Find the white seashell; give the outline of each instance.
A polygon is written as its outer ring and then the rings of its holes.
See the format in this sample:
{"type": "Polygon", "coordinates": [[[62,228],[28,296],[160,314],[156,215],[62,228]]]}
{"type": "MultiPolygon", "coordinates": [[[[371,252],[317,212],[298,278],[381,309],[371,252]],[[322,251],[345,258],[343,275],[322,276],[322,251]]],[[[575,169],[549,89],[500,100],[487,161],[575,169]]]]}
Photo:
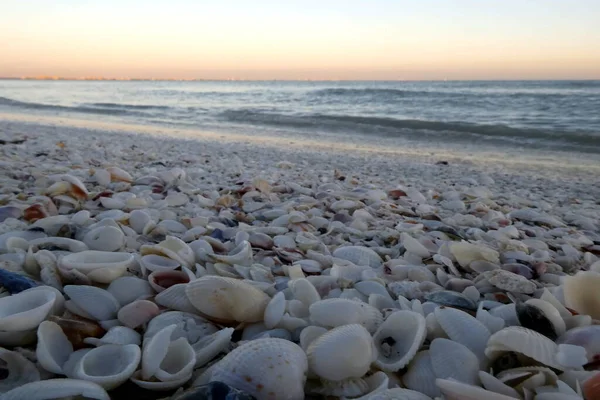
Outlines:
{"type": "Polygon", "coordinates": [[[422,315],[411,311],[398,311],[393,313],[382,323],[373,336],[373,340],[378,353],[375,365],[385,371],[395,372],[403,368],[410,362],[424,342],[427,333],[425,319],[422,315]]]}
{"type": "Polygon", "coordinates": [[[56,294],[51,291],[39,291],[26,291],[6,297],[0,298],[0,330],[9,332],[24,331],[36,328],[50,313],[56,300],[56,294]]]}
{"type": "Polygon", "coordinates": [[[129,224],[133,230],[139,234],[143,232],[145,226],[150,222],[151,222],[151,218],[149,214],[144,211],[140,210],[135,210],[130,213],[129,218],[129,224]]]}
{"type": "Polygon", "coordinates": [[[63,374],[62,367],[73,351],[73,347],[59,325],[50,321],[44,321],[39,326],[37,332],[38,341],[36,351],[37,360],[44,369],[55,374],[63,374]]]}
{"type": "Polygon", "coordinates": [[[193,268],[195,263],[195,255],[193,250],[184,242],[180,239],[172,236],[168,236],[165,240],[155,245],[144,245],[140,247],[140,254],[143,256],[150,254],[155,254],[167,257],[177,261],[189,268],[193,268]]]}
{"type": "Polygon", "coordinates": [[[418,392],[423,393],[431,397],[435,397],[440,396],[440,389],[435,385],[436,376],[433,367],[429,349],[427,350],[418,352],[410,363],[407,370],[402,379],[405,386],[408,388],[418,392]]]}
{"type": "Polygon", "coordinates": [[[483,400],[481,399],[490,400],[514,400],[514,397],[510,397],[505,395],[488,391],[480,387],[475,386],[456,381],[457,380],[436,379],[435,383],[441,390],[444,395],[444,399],[449,400],[483,400]]]}
{"type": "Polygon", "coordinates": [[[295,299],[299,300],[307,306],[309,306],[322,299],[318,292],[314,286],[310,281],[305,278],[300,278],[298,279],[293,279],[288,283],[288,287],[290,288],[295,299]]]}
{"type": "Polygon", "coordinates": [[[192,346],[194,349],[196,356],[195,368],[200,368],[209,362],[218,355],[218,354],[227,350],[231,342],[231,338],[234,332],[234,328],[226,328],[214,333],[203,337],[192,346]]]}
{"type": "Polygon", "coordinates": [[[564,292],[565,306],[575,310],[580,314],[589,315],[594,319],[600,320],[600,300],[597,295],[598,287],[600,287],[600,273],[592,271],[582,271],[572,276],[566,276],[564,279],[564,292]]]}
{"type": "Polygon", "coordinates": [[[300,344],[302,348],[306,351],[312,342],[316,339],[328,331],[325,328],[311,325],[306,327],[301,331],[300,336],[300,344]]]}
{"type": "Polygon", "coordinates": [[[511,387],[492,375],[484,371],[479,371],[479,377],[483,387],[487,390],[492,392],[502,394],[514,398],[518,399],[521,397],[518,391],[511,387]]]}
{"type": "Polygon", "coordinates": [[[485,352],[486,356],[491,360],[497,358],[501,353],[511,351],[525,355],[545,365],[562,371],[564,368],[556,361],[556,354],[558,350],[558,345],[546,337],[536,332],[522,327],[514,326],[510,326],[497,332],[490,337],[485,352]]]}
{"type": "Polygon", "coordinates": [[[34,400],[59,399],[83,396],[88,399],[106,400],[110,400],[108,393],[99,385],[92,382],[76,379],[51,379],[27,383],[3,394],[2,400],[23,400],[21,399],[34,400]]]}
{"type": "Polygon", "coordinates": [[[455,341],[465,346],[475,354],[483,365],[485,361],[485,351],[488,340],[491,334],[487,327],[475,318],[463,311],[456,309],[442,306],[437,308],[434,313],[438,322],[450,339],[455,341]]]}
{"type": "Polygon", "coordinates": [[[126,238],[121,230],[111,226],[101,226],[90,231],[84,236],[83,241],[88,247],[91,250],[105,251],[112,252],[119,250],[123,245],[126,238]]]}
{"type": "Polygon", "coordinates": [[[166,391],[181,387],[186,384],[187,381],[189,381],[192,375],[182,377],[180,380],[175,380],[166,382],[154,380],[147,381],[142,379],[142,372],[143,371],[139,370],[134,373],[130,379],[134,383],[140,387],[147,390],[156,391],[166,391]]]}
{"type": "Polygon", "coordinates": [[[154,291],[148,282],[144,279],[137,278],[132,276],[127,276],[118,278],[111,282],[106,290],[114,296],[121,306],[124,306],[136,300],[150,297],[154,295],[154,291]]]}
{"type": "Polygon", "coordinates": [[[59,260],[59,267],[67,269],[75,269],[87,275],[91,280],[101,283],[110,283],[124,274],[128,267],[132,265],[134,261],[134,255],[129,253],[121,253],[94,251],[84,251],[67,255],[59,260]]]}
{"type": "Polygon", "coordinates": [[[286,311],[287,310],[291,316],[299,318],[305,318],[305,319],[309,317],[309,308],[305,304],[298,300],[292,298],[292,300],[287,301],[286,311]]]}
{"type": "Polygon", "coordinates": [[[406,250],[417,256],[422,258],[426,258],[430,256],[429,250],[424,246],[416,239],[406,233],[401,233],[402,243],[406,250]]]}
{"type": "Polygon", "coordinates": [[[462,267],[469,267],[470,264],[475,261],[487,261],[495,264],[499,264],[499,253],[492,249],[482,245],[478,245],[465,242],[452,242],[449,247],[450,251],[457,261],[462,267]]]}
{"type": "Polygon", "coordinates": [[[264,317],[264,311],[270,299],[266,294],[253,286],[242,281],[230,278],[214,276],[205,276],[187,284],[186,289],[186,295],[195,308],[204,314],[216,320],[221,321],[254,322],[261,321],[264,317]]]}
{"type": "Polygon", "coordinates": [[[116,209],[121,210],[125,208],[127,204],[123,201],[117,198],[107,197],[101,197],[99,200],[102,206],[103,207],[107,209],[116,209]]]}
{"type": "Polygon", "coordinates": [[[350,324],[359,324],[367,329],[371,333],[376,331],[379,326],[383,321],[383,316],[379,310],[365,303],[353,300],[338,298],[320,300],[312,304],[309,308],[310,319],[313,324],[329,328],[332,328],[350,324]]]}
{"type": "Polygon", "coordinates": [[[581,367],[587,363],[586,349],[583,347],[574,345],[566,344],[559,344],[556,359],[558,363],[567,368],[577,368],[581,367]]]}
{"type": "Polygon", "coordinates": [[[559,313],[562,318],[567,318],[572,316],[571,312],[569,312],[559,300],[546,288],[544,288],[543,291],[542,296],[541,294],[540,299],[548,302],[554,306],[559,313]]]}
{"type": "Polygon", "coordinates": [[[123,182],[130,183],[134,182],[132,177],[129,173],[122,169],[118,167],[114,166],[106,167],[106,171],[108,171],[110,175],[110,178],[112,182],[123,182]]]}
{"type": "Polygon", "coordinates": [[[477,310],[476,319],[486,326],[491,335],[492,334],[504,328],[506,324],[502,318],[493,316],[486,310],[482,306],[481,302],[477,310]]]}
{"type": "Polygon", "coordinates": [[[64,287],[65,294],[66,293],[74,304],[86,314],[99,321],[112,319],[116,316],[120,306],[117,300],[108,291],[92,286],[68,285],[64,287]]]}
{"type": "Polygon", "coordinates": [[[214,261],[223,263],[231,265],[238,264],[236,265],[248,266],[252,264],[253,256],[251,245],[248,241],[243,241],[242,243],[232,250],[230,254],[226,255],[221,255],[215,254],[209,255],[214,261]]]}
{"type": "Polygon", "coordinates": [[[267,328],[270,329],[274,328],[281,320],[285,312],[286,308],[286,303],[285,296],[283,292],[279,292],[274,296],[273,296],[267,305],[264,312],[264,323],[267,328]]]}
{"type": "MultiPolygon", "coordinates": [[[[35,365],[21,354],[17,352],[11,351],[0,347],[0,362],[3,364],[2,367],[8,373],[0,382],[0,394],[7,392],[28,383],[40,380],[40,374],[35,365]]],[[[1,395],[0,398],[4,399],[5,395],[1,395]]]]}
{"type": "Polygon", "coordinates": [[[431,400],[431,397],[410,389],[395,388],[389,389],[385,388],[385,389],[376,393],[366,395],[360,398],[366,400],[431,400]]]}
{"type": "Polygon", "coordinates": [[[447,339],[439,338],[433,340],[429,350],[433,369],[437,378],[450,378],[464,383],[476,385],[480,383],[478,375],[479,369],[479,359],[465,346],[457,342],[447,339]]]}
{"type": "Polygon", "coordinates": [[[186,294],[186,286],[188,285],[183,283],[174,285],[162,291],[156,295],[154,299],[155,303],[173,310],[186,312],[189,313],[197,313],[196,309],[189,300],[186,294]]]}
{"type": "Polygon", "coordinates": [[[56,248],[60,248],[68,251],[74,253],[80,252],[88,250],[88,248],[86,244],[77,240],[67,238],[59,237],[46,237],[42,238],[36,239],[30,241],[29,245],[36,249],[56,248]]]}
{"type": "Polygon", "coordinates": [[[520,326],[520,324],[516,312],[516,308],[514,302],[513,304],[509,304],[498,306],[488,311],[492,316],[502,318],[505,322],[507,326],[520,326]]]}
{"type": "Polygon", "coordinates": [[[158,380],[165,381],[178,381],[183,379],[186,377],[191,378],[192,372],[196,362],[196,355],[194,350],[185,338],[180,338],[173,341],[168,345],[168,349],[166,353],[154,375],[158,380]]]}
{"type": "Polygon", "coordinates": [[[214,325],[197,315],[178,311],[167,311],[152,319],[149,323],[144,333],[144,342],[146,342],[163,329],[171,325],[177,326],[171,336],[173,340],[184,336],[193,347],[197,341],[206,336],[219,331],[214,325]]]}
{"type": "Polygon", "coordinates": [[[366,247],[356,246],[347,246],[345,247],[338,247],[332,254],[332,256],[338,258],[342,259],[347,260],[358,266],[369,266],[373,268],[377,268],[381,266],[382,260],[380,256],[371,249],[366,247]]]}
{"type": "Polygon", "coordinates": [[[130,328],[134,329],[144,324],[149,321],[160,313],[158,306],[153,302],[146,300],[137,300],[123,307],[118,311],[117,316],[118,320],[124,325],[130,328]]]}
{"type": "Polygon", "coordinates": [[[173,324],[163,328],[154,335],[147,341],[144,341],[144,347],[142,359],[142,378],[147,381],[157,372],[168,351],[171,341],[171,337],[177,326],[173,324]]]}
{"type": "Polygon", "coordinates": [[[56,297],[50,313],[52,315],[62,315],[64,311],[65,299],[62,293],[58,289],[48,286],[35,286],[25,290],[21,293],[36,291],[44,291],[54,293],[56,297]]]}
{"type": "Polygon", "coordinates": [[[373,340],[370,334],[363,326],[354,324],[336,327],[313,340],[306,351],[310,370],[321,378],[330,381],[342,381],[351,378],[360,378],[366,374],[377,355],[373,340]]]}
{"type": "Polygon", "coordinates": [[[382,295],[376,294],[370,294],[368,300],[368,304],[376,308],[381,311],[385,309],[391,309],[396,308],[397,304],[389,296],[387,297],[382,295]]]}
{"type": "Polygon", "coordinates": [[[110,328],[106,334],[101,338],[88,337],[83,339],[84,343],[96,346],[101,346],[106,344],[125,345],[129,344],[140,345],[141,343],[141,337],[139,333],[130,328],[122,326],[115,326],[110,328]]]}
{"type": "Polygon", "coordinates": [[[189,199],[187,195],[183,193],[179,192],[172,192],[167,195],[165,199],[167,203],[170,207],[177,207],[182,206],[188,203],[189,199]]]}

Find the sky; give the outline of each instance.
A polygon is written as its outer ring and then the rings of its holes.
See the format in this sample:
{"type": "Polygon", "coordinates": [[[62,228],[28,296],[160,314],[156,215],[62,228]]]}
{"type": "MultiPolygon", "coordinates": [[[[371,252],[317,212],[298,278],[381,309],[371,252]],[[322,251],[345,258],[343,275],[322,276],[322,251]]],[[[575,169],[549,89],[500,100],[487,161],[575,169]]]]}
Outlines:
{"type": "Polygon", "coordinates": [[[298,79],[600,79],[600,0],[303,0],[92,0],[0,0],[0,76],[11,77],[48,75],[68,77],[101,76],[109,78],[298,79]]]}

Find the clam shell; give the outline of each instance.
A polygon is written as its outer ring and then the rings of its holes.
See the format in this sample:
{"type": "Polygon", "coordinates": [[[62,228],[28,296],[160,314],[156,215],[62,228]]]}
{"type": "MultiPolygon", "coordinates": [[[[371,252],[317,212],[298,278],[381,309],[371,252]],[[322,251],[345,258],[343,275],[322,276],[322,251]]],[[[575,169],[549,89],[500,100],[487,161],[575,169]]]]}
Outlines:
{"type": "Polygon", "coordinates": [[[321,300],[321,296],[319,294],[317,290],[311,282],[305,278],[301,278],[297,279],[293,279],[288,283],[288,287],[290,288],[295,299],[302,301],[307,307],[318,301],[321,300]]]}
{"type": "Polygon", "coordinates": [[[586,355],[589,363],[595,361],[600,357],[600,325],[590,325],[592,326],[579,327],[569,330],[559,337],[556,342],[558,344],[570,344],[580,346],[586,349],[586,355]]]}
{"type": "Polygon", "coordinates": [[[212,254],[211,257],[214,261],[223,263],[231,265],[238,264],[236,265],[248,266],[252,264],[253,255],[251,246],[248,241],[243,241],[242,243],[232,250],[230,254],[224,255],[212,254]]]}
{"type": "Polygon", "coordinates": [[[130,328],[123,326],[115,326],[110,328],[106,334],[101,338],[97,338],[89,337],[83,339],[84,343],[93,345],[98,347],[107,344],[126,345],[128,344],[141,345],[141,337],[139,333],[130,328]]]}
{"type": "Polygon", "coordinates": [[[399,370],[407,365],[417,353],[424,341],[427,333],[425,319],[422,315],[411,311],[398,311],[393,313],[382,323],[373,336],[373,340],[378,353],[375,365],[385,371],[390,371],[394,372],[399,370]]]}
{"type": "Polygon", "coordinates": [[[416,354],[416,355],[410,363],[407,371],[402,378],[404,385],[408,388],[418,392],[423,393],[431,397],[436,397],[440,396],[440,391],[435,382],[436,376],[433,368],[432,361],[429,350],[424,350],[416,354]]]}
{"type": "MultiPolygon", "coordinates": [[[[0,349],[0,360],[3,365],[2,367],[9,373],[0,382],[0,394],[14,389],[31,382],[40,381],[40,373],[34,364],[22,355],[16,352],[1,348],[0,349]]],[[[1,398],[4,399],[6,395],[2,395],[1,398]]]]}
{"type": "Polygon", "coordinates": [[[127,345],[118,345],[108,344],[96,348],[86,353],[77,363],[74,368],[73,375],[80,379],[96,383],[105,389],[109,390],[119,386],[131,377],[135,371],[141,359],[141,351],[139,346],[131,344],[127,345]]]}
{"type": "Polygon", "coordinates": [[[379,326],[383,321],[383,316],[380,311],[366,303],[347,299],[337,298],[316,301],[309,308],[310,319],[313,324],[328,328],[332,328],[350,324],[359,324],[364,327],[371,333],[375,332],[379,326]]]}
{"type": "Polygon", "coordinates": [[[67,255],[59,260],[59,267],[69,269],[75,269],[87,275],[91,280],[101,283],[110,283],[124,274],[127,268],[133,264],[134,260],[134,255],[129,253],[119,253],[96,251],[90,250],[67,255]]]}
{"type": "Polygon", "coordinates": [[[136,300],[150,297],[154,295],[154,291],[147,280],[138,278],[131,276],[123,276],[112,281],[106,290],[114,296],[121,306],[124,306],[136,300]]]}
{"type": "Polygon", "coordinates": [[[239,346],[227,355],[211,368],[209,382],[219,381],[253,395],[258,400],[272,400],[276,399],[299,400],[304,400],[304,387],[308,365],[307,356],[299,346],[287,340],[274,338],[267,338],[263,339],[257,339],[239,346]]]}
{"type": "Polygon", "coordinates": [[[189,300],[186,294],[186,284],[176,284],[162,291],[156,295],[154,299],[155,303],[164,307],[174,310],[190,313],[197,313],[196,309],[189,300]]]}
{"type": "Polygon", "coordinates": [[[196,360],[195,367],[198,368],[205,365],[220,353],[228,349],[231,342],[231,338],[234,332],[234,328],[226,328],[214,333],[203,337],[195,343],[193,346],[196,356],[196,360]]]}
{"type": "Polygon", "coordinates": [[[93,229],[84,236],[83,241],[90,250],[113,252],[118,250],[124,245],[125,237],[121,229],[110,226],[101,226],[93,229]]]}
{"type": "Polygon", "coordinates": [[[183,336],[193,345],[206,335],[211,335],[219,330],[211,323],[197,315],[178,311],[167,311],[155,317],[149,322],[144,334],[144,342],[146,342],[163,329],[171,325],[177,326],[171,335],[172,341],[183,336]]]}
{"type": "Polygon", "coordinates": [[[188,273],[184,271],[166,270],[159,270],[151,273],[148,277],[148,282],[155,291],[159,293],[165,290],[174,285],[179,284],[185,284],[190,281],[190,277],[188,273]]]}
{"type": "Polygon", "coordinates": [[[105,400],[110,400],[108,393],[99,385],[92,382],[76,379],[50,379],[48,380],[38,381],[24,384],[8,392],[3,394],[2,399],[5,400],[23,400],[21,399],[34,400],[59,399],[80,396],[90,399],[105,400]]]}
{"type": "Polygon", "coordinates": [[[351,378],[360,378],[366,374],[377,354],[371,335],[363,326],[356,324],[339,326],[327,332],[315,339],[308,347],[306,353],[311,371],[323,379],[333,381],[341,381],[351,378]]]}
{"type": "Polygon", "coordinates": [[[155,254],[149,254],[142,257],[140,261],[141,265],[151,272],[158,271],[164,271],[173,270],[181,266],[181,263],[175,260],[155,254]]]}
{"type": "Polygon", "coordinates": [[[445,379],[450,378],[465,383],[475,385],[479,385],[479,379],[478,375],[479,369],[479,359],[465,346],[457,342],[447,339],[440,338],[432,340],[429,350],[433,369],[436,377],[445,379]]]}
{"type": "Polygon", "coordinates": [[[488,391],[482,388],[453,380],[440,379],[436,379],[436,384],[444,395],[444,398],[448,400],[480,400],[484,399],[489,400],[514,400],[514,397],[510,397],[505,395],[488,391]]]}
{"type": "Polygon", "coordinates": [[[530,299],[523,303],[516,304],[516,312],[521,326],[534,330],[548,337],[552,340],[555,340],[566,331],[566,325],[559,312],[551,303],[538,299],[530,299]]]}
{"type": "Polygon", "coordinates": [[[148,381],[142,379],[142,372],[143,371],[139,370],[134,373],[130,379],[134,383],[141,388],[153,391],[168,391],[173,389],[182,387],[186,382],[190,380],[191,376],[184,376],[179,380],[165,381],[167,382],[154,380],[148,381]]]}
{"type": "Polygon", "coordinates": [[[144,340],[144,347],[142,361],[142,378],[147,381],[157,372],[168,351],[171,341],[171,337],[177,326],[173,324],[163,328],[150,338],[148,341],[144,340]]]}
{"type": "Polygon", "coordinates": [[[160,313],[158,306],[153,302],[146,300],[137,300],[123,307],[118,311],[117,316],[118,320],[124,325],[130,328],[136,328],[144,324],[149,321],[160,313]]]}
{"type": "Polygon", "coordinates": [[[63,374],[62,367],[73,351],[73,346],[57,323],[50,321],[44,321],[39,326],[37,332],[38,341],[36,351],[37,360],[44,369],[55,374],[63,374]]]}
{"type": "Polygon", "coordinates": [[[87,315],[82,316],[101,321],[115,318],[120,307],[118,301],[108,291],[92,286],[68,285],[64,287],[65,293],[69,296],[72,302],[76,305],[77,309],[82,311],[87,315]]]}
{"type": "Polygon", "coordinates": [[[462,344],[472,351],[478,358],[483,366],[485,359],[485,351],[488,340],[491,334],[484,324],[480,322],[475,318],[463,311],[447,307],[439,307],[434,311],[437,321],[450,339],[462,344]]]}
{"type": "Polygon", "coordinates": [[[143,245],[140,249],[140,254],[143,256],[150,254],[154,254],[170,258],[179,262],[183,265],[189,268],[193,268],[195,263],[195,255],[193,249],[180,239],[173,236],[167,236],[165,240],[155,245],[143,245]]]}
{"type": "Polygon", "coordinates": [[[283,292],[279,292],[274,296],[273,296],[267,305],[264,312],[264,323],[267,328],[271,329],[275,327],[281,320],[285,312],[286,308],[286,303],[285,296],[283,292]]]}
{"type": "Polygon", "coordinates": [[[50,313],[56,300],[56,293],[49,291],[41,291],[24,291],[14,295],[0,298],[0,330],[9,332],[24,331],[36,328],[50,313]]]}
{"type": "Polygon", "coordinates": [[[338,258],[342,259],[347,260],[358,266],[369,266],[373,268],[377,268],[381,266],[382,260],[380,256],[371,249],[366,247],[356,246],[346,246],[344,247],[338,247],[332,254],[332,256],[338,258]]]}
{"type": "Polygon", "coordinates": [[[360,398],[360,399],[371,400],[431,400],[431,397],[410,389],[394,388],[392,389],[386,389],[380,392],[374,394],[370,394],[360,398]]]}
{"type": "Polygon", "coordinates": [[[154,374],[155,378],[163,382],[174,381],[179,381],[187,377],[191,379],[192,371],[196,363],[196,354],[194,350],[188,342],[187,339],[182,337],[169,343],[167,351],[158,368],[154,374]]]}
{"type": "Polygon", "coordinates": [[[262,321],[265,309],[270,299],[266,294],[253,286],[242,281],[230,278],[214,276],[205,276],[187,284],[186,289],[186,294],[193,306],[203,314],[217,321],[230,322],[253,322],[262,321]]]}

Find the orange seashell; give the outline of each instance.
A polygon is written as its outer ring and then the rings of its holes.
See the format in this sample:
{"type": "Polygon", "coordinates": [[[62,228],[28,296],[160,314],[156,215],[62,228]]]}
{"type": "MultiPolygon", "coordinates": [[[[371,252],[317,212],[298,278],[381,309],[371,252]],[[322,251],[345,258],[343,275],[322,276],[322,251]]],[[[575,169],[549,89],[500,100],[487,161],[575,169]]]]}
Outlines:
{"type": "Polygon", "coordinates": [[[583,392],[585,400],[600,400],[600,371],[594,375],[583,382],[582,387],[583,392]]]}
{"type": "Polygon", "coordinates": [[[50,215],[43,205],[36,203],[25,209],[23,213],[23,217],[26,221],[33,222],[47,217],[50,215]]]}
{"type": "Polygon", "coordinates": [[[49,320],[58,324],[61,328],[75,349],[80,349],[88,346],[82,341],[87,337],[101,338],[106,332],[101,326],[94,322],[86,320],[81,320],[62,318],[64,317],[51,316],[49,320]]]}
{"type": "Polygon", "coordinates": [[[148,277],[148,281],[155,291],[160,292],[172,286],[177,284],[186,283],[190,282],[190,278],[186,273],[182,271],[171,270],[169,271],[155,271],[151,273],[148,277]]]}
{"type": "Polygon", "coordinates": [[[404,197],[408,195],[402,190],[398,189],[393,189],[395,190],[390,190],[388,193],[389,197],[390,197],[395,200],[399,199],[400,197],[404,197]]]}

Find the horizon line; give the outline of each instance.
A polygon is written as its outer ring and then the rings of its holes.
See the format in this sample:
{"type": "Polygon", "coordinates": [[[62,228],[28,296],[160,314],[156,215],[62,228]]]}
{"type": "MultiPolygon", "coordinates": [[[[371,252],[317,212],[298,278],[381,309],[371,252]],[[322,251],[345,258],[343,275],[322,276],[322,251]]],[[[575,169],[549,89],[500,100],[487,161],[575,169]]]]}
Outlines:
{"type": "Polygon", "coordinates": [[[365,79],[349,79],[345,78],[333,79],[314,79],[308,78],[286,79],[272,78],[256,79],[234,78],[225,79],[223,78],[137,78],[123,77],[119,78],[97,77],[62,77],[58,76],[30,77],[6,77],[0,76],[0,80],[45,81],[76,81],[99,82],[108,81],[131,82],[147,81],[166,82],[199,82],[203,81],[222,82],[230,82],[234,81],[247,82],[266,82],[270,81],[297,82],[340,82],[344,81],[365,82],[377,81],[384,82],[449,82],[472,81],[599,81],[600,77],[596,78],[554,78],[550,79],[516,78],[483,78],[461,79],[447,79],[443,78],[433,79],[365,79]]]}

